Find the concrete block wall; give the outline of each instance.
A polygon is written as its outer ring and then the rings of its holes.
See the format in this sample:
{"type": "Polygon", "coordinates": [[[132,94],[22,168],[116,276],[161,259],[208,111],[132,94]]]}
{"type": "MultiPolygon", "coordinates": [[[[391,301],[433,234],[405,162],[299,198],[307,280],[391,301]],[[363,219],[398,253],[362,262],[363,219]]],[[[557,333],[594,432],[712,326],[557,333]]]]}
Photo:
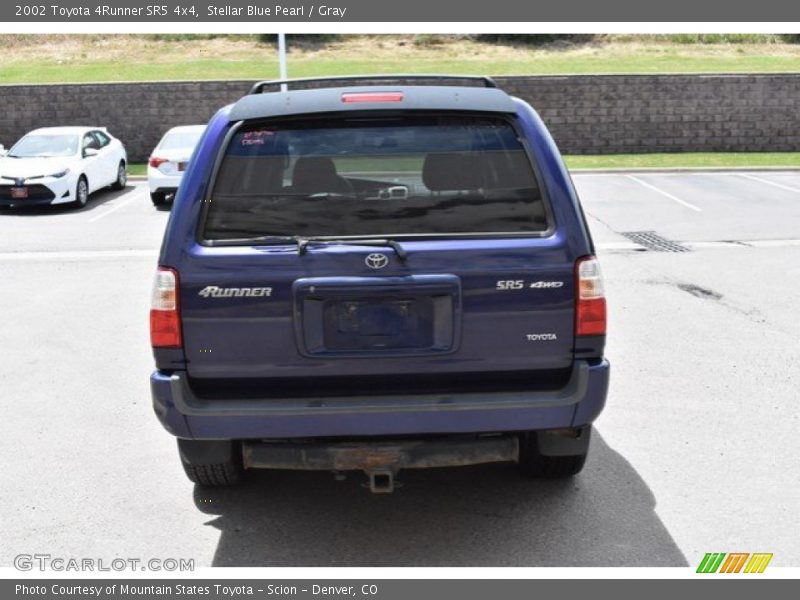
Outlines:
{"type": "MultiPolygon", "coordinates": [[[[563,153],[584,154],[703,151],[800,151],[800,74],[690,75],[601,75],[498,77],[497,82],[510,93],[529,101],[540,113],[563,153]]],[[[206,122],[218,108],[241,97],[250,87],[251,81],[210,81],[206,82],[171,82],[0,86],[0,142],[8,147],[27,131],[42,126],[87,124],[105,126],[125,143],[132,162],[143,162],[165,130],[173,126],[206,122]]]]}
{"type": "Polygon", "coordinates": [[[617,75],[498,78],[498,82],[511,93],[527,100],[537,109],[563,152],[573,154],[636,153],[650,152],[761,151],[800,151],[800,74],[760,74],[756,75],[617,75]]]}

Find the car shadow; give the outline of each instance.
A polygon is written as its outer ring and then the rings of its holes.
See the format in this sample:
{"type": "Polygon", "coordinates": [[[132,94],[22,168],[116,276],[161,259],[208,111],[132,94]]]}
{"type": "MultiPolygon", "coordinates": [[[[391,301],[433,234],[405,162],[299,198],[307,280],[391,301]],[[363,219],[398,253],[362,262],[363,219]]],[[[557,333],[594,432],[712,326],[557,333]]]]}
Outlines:
{"type": "Polygon", "coordinates": [[[103,207],[107,203],[118,198],[127,197],[141,188],[130,184],[121,190],[113,190],[109,188],[104,188],[96,191],[89,196],[86,206],[78,208],[70,204],[19,206],[12,208],[4,207],[0,208],[0,215],[4,216],[27,217],[54,216],[52,215],[83,213],[88,214],[103,207]]]}
{"type": "Polygon", "coordinates": [[[362,485],[365,479],[362,473],[351,473],[344,482],[336,482],[329,472],[253,471],[244,486],[224,489],[195,487],[194,502],[202,512],[217,516],[206,524],[220,530],[220,536],[212,566],[687,566],[687,561],[656,514],[654,495],[632,466],[595,432],[589,459],[583,473],[570,480],[533,480],[520,477],[514,465],[490,465],[462,468],[401,472],[399,479],[404,485],[392,495],[372,495],[362,485]]]}

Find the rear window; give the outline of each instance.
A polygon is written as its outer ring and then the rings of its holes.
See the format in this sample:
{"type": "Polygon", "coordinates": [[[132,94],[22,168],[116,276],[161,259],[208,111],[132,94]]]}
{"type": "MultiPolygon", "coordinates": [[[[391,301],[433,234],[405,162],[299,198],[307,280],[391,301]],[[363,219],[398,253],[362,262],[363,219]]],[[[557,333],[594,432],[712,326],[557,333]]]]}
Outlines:
{"type": "Polygon", "coordinates": [[[268,236],[330,237],[415,236],[472,234],[533,233],[547,231],[548,225],[541,190],[525,151],[512,125],[502,118],[427,116],[388,118],[352,118],[275,122],[245,125],[234,134],[222,160],[207,207],[203,236],[207,240],[229,240],[268,236]]]}
{"type": "Polygon", "coordinates": [[[197,131],[195,132],[177,132],[167,133],[158,145],[158,149],[163,150],[170,150],[193,149],[199,140],[203,132],[201,131],[197,131]]]}

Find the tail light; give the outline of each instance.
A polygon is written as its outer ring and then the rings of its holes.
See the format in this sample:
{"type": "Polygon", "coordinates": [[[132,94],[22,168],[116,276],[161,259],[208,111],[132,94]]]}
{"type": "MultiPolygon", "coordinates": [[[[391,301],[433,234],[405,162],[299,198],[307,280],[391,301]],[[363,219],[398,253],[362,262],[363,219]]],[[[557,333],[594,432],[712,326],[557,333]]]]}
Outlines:
{"type": "Polygon", "coordinates": [[[155,157],[151,157],[148,162],[149,166],[154,168],[158,168],[163,164],[167,162],[168,162],[168,160],[164,158],[155,157]]]}
{"type": "Polygon", "coordinates": [[[606,303],[602,275],[599,262],[594,256],[580,258],[576,263],[576,278],[577,290],[576,313],[576,336],[600,336],[606,334],[606,303]]]}
{"type": "Polygon", "coordinates": [[[182,346],[181,326],[179,311],[178,276],[177,271],[169,268],[161,267],[156,272],[153,289],[150,314],[150,329],[151,345],[155,348],[178,348],[182,346]]]}
{"type": "Polygon", "coordinates": [[[401,102],[404,98],[403,92],[350,92],[348,93],[343,93],[341,98],[343,103],[366,103],[389,102],[401,102]]]}

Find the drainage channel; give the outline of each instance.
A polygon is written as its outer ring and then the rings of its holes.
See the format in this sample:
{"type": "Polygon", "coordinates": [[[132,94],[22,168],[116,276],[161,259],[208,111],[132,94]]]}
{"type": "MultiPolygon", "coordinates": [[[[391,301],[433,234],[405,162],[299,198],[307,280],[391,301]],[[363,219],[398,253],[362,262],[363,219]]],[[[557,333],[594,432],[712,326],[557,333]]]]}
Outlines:
{"type": "Polygon", "coordinates": [[[622,235],[633,242],[650,250],[660,252],[690,252],[691,249],[678,243],[665,238],[654,231],[639,231],[637,232],[621,232],[622,235]]]}

